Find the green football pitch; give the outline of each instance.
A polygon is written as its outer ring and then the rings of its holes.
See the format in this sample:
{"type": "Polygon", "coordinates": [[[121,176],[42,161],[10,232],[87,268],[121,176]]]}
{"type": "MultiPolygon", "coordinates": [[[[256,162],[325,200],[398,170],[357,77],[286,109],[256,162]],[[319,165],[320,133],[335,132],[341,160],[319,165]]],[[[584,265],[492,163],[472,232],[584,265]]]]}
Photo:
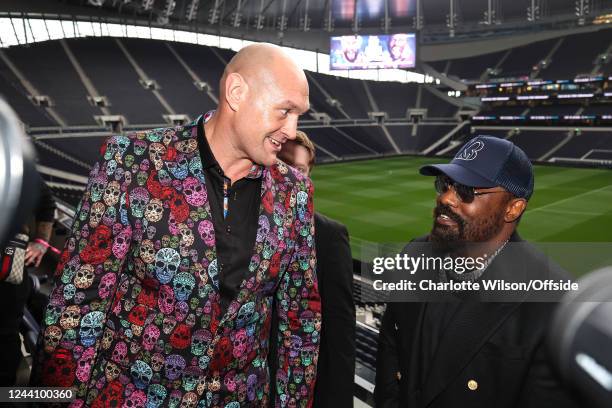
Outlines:
{"type": "MultiPolygon", "coordinates": [[[[315,209],[320,212],[345,224],[348,228],[354,257],[359,258],[363,247],[372,243],[406,243],[411,239],[428,233],[432,225],[432,211],[436,196],[433,186],[433,178],[422,176],[417,171],[423,164],[447,162],[447,158],[402,157],[317,165],[312,174],[315,187],[315,209]]],[[[551,243],[567,243],[553,245],[558,252],[566,244],[569,253],[608,252],[612,258],[612,170],[558,167],[554,166],[535,166],[535,189],[518,229],[523,238],[544,245],[551,243]]]]}

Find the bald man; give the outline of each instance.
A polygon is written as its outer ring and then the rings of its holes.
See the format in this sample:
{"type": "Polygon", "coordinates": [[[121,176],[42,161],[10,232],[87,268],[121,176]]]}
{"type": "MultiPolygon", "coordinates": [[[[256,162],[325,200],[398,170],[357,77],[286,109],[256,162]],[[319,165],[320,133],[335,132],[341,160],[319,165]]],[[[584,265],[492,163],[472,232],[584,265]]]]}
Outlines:
{"type": "Polygon", "coordinates": [[[321,329],[320,302],[317,288],[313,217],[312,186],[309,179],[276,159],[284,143],[295,138],[298,117],[309,109],[307,80],[302,70],[276,46],[259,44],[246,47],[234,56],[221,78],[218,110],[206,113],[189,125],[111,137],[102,148],[101,157],[94,167],[57,270],[57,282],[45,313],[38,361],[34,370],[32,384],[76,387],[75,407],[132,407],[193,406],[231,408],[268,405],[305,407],[311,405],[321,329]],[[276,372],[269,373],[268,352],[271,341],[276,344],[276,372]],[[271,311],[275,309],[280,328],[275,338],[270,338],[271,311]],[[273,387],[275,401],[268,401],[273,387]]]}

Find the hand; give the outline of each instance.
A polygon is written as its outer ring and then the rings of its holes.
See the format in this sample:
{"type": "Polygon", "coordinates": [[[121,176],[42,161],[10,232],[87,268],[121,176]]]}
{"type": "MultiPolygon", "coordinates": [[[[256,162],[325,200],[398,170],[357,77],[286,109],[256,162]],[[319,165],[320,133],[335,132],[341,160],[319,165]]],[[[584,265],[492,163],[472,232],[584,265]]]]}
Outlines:
{"type": "Polygon", "coordinates": [[[36,242],[29,242],[26,250],[25,259],[25,266],[33,265],[37,268],[39,266],[45,253],[46,253],[47,249],[44,245],[36,242]]]}

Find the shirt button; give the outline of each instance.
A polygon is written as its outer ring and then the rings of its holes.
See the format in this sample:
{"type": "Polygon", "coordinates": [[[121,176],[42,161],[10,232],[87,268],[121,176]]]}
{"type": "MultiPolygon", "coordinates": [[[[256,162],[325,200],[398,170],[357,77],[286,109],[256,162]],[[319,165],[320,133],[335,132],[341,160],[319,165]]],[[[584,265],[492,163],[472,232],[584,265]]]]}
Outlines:
{"type": "Polygon", "coordinates": [[[476,380],[470,379],[467,384],[468,388],[472,391],[473,391],[477,390],[478,386],[478,384],[476,380]]]}

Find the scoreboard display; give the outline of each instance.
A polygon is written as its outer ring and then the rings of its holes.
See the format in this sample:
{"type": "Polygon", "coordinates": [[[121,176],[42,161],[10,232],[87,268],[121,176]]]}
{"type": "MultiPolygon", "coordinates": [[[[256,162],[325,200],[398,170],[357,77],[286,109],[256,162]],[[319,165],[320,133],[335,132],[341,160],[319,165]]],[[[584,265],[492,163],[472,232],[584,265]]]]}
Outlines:
{"type": "Polygon", "coordinates": [[[330,37],[330,70],[336,70],[414,68],[416,64],[416,37],[414,33],[403,33],[405,34],[382,35],[355,35],[330,37]]]}

